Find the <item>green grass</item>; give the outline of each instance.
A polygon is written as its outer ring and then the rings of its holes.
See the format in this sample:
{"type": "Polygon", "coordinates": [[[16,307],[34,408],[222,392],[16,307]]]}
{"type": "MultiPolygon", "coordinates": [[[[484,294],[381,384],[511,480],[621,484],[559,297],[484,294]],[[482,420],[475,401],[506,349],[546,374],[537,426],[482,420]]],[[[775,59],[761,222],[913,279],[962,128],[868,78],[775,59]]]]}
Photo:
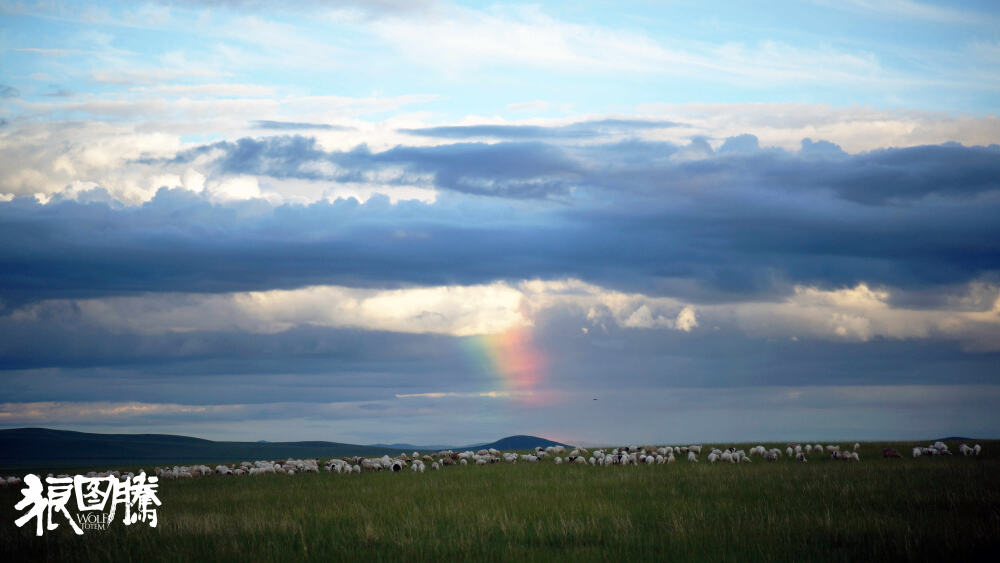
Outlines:
{"type": "MultiPolygon", "coordinates": [[[[106,531],[91,531],[75,537],[65,525],[41,538],[13,525],[17,490],[0,489],[0,561],[73,560],[149,561],[248,560],[434,560],[443,561],[600,559],[721,561],[996,560],[990,551],[1000,549],[1000,463],[993,455],[1000,443],[981,442],[986,449],[983,458],[880,459],[881,444],[864,444],[861,464],[817,458],[803,465],[784,458],[776,463],[729,464],[687,463],[633,467],[557,466],[553,463],[456,467],[425,473],[306,474],[163,481],[160,492],[159,525],[155,530],[141,524],[126,528],[118,520],[106,531]]],[[[909,447],[896,445],[908,457],[909,447]]]]}

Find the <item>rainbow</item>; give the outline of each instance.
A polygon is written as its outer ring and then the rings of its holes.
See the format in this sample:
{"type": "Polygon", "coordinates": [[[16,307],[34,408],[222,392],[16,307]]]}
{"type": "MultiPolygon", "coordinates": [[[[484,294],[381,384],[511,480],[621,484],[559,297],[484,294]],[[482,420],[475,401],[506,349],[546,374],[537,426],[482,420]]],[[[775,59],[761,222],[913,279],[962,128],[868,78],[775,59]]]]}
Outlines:
{"type": "Polygon", "coordinates": [[[499,334],[467,337],[460,340],[464,352],[477,371],[491,377],[505,394],[527,403],[532,403],[541,397],[536,392],[536,388],[543,378],[546,366],[543,356],[534,344],[530,327],[516,327],[499,334]]]}

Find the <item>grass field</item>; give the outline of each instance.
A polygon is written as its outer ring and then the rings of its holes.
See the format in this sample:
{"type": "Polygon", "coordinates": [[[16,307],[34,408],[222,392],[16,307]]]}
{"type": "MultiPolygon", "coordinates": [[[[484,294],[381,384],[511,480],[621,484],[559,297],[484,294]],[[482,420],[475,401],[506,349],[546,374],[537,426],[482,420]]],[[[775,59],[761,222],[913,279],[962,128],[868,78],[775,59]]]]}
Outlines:
{"type": "Polygon", "coordinates": [[[556,466],[552,463],[455,467],[428,473],[305,474],[162,481],[158,528],[114,522],[108,529],[74,536],[66,524],[40,538],[13,525],[18,490],[0,489],[0,561],[85,560],[117,561],[414,560],[582,560],[793,561],[996,560],[1000,544],[1000,442],[979,442],[986,448],[982,458],[944,457],[911,459],[905,444],[893,443],[907,458],[883,461],[880,444],[864,444],[860,464],[816,457],[806,465],[783,458],[775,463],[729,464],[687,463],[633,467],[556,466]]]}

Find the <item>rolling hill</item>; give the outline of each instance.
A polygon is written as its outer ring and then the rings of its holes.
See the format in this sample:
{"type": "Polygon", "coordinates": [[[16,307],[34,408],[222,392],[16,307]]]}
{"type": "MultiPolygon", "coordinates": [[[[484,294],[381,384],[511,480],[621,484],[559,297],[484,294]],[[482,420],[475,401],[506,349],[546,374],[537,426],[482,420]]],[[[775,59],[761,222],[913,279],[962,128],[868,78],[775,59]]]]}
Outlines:
{"type": "MultiPolygon", "coordinates": [[[[415,450],[423,451],[445,449],[440,447],[425,448],[404,444],[384,446],[361,445],[321,441],[283,442],[250,442],[216,441],[184,436],[161,434],[100,434],[38,428],[0,429],[0,467],[62,467],[104,465],[231,462],[241,460],[320,457],[363,456],[377,456],[415,450]]],[[[559,445],[555,442],[532,436],[511,436],[495,442],[460,448],[532,449],[536,446],[559,445]]]]}

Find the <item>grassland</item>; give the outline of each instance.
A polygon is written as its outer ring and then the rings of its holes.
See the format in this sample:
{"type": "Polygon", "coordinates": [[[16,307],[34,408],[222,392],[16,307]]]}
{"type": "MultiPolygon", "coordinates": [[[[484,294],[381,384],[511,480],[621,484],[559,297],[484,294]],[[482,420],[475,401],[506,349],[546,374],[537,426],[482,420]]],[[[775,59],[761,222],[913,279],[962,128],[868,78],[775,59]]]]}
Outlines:
{"type": "MultiPolygon", "coordinates": [[[[113,561],[420,560],[455,561],[512,560],[796,561],[997,560],[1000,538],[1000,442],[983,442],[983,458],[946,457],[884,460],[878,456],[882,444],[864,444],[860,464],[816,458],[805,465],[788,460],[737,465],[678,462],[672,465],[631,467],[557,466],[553,463],[456,467],[422,474],[400,473],[270,475],[241,478],[211,477],[161,483],[158,527],[112,525],[109,529],[75,537],[65,525],[41,538],[14,526],[17,490],[0,489],[0,561],[89,560],[113,561]]],[[[908,455],[905,443],[893,444],[908,455]]]]}

